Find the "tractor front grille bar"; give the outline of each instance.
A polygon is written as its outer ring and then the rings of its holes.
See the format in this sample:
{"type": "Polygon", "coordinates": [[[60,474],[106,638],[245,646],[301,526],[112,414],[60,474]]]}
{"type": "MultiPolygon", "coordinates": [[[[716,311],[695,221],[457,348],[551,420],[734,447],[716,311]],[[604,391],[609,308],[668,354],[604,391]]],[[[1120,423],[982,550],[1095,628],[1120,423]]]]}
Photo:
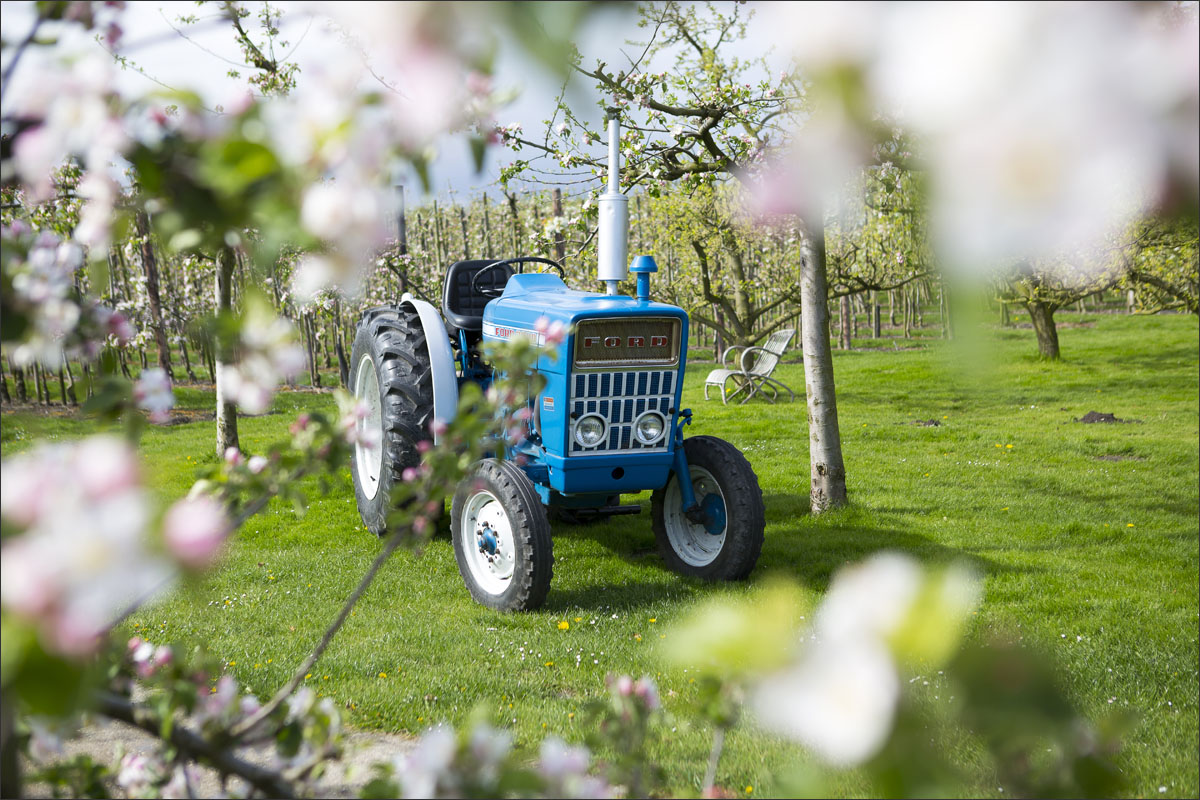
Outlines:
{"type": "Polygon", "coordinates": [[[568,433],[570,455],[593,455],[638,452],[664,452],[670,435],[677,374],[672,370],[576,373],[571,380],[571,424],[568,433]],[[596,447],[586,448],[575,439],[574,427],[578,419],[588,414],[599,414],[607,423],[607,435],[596,447]],[[657,411],[663,415],[665,422],[664,435],[654,444],[644,445],[633,434],[634,421],[647,410],[657,411]]]}

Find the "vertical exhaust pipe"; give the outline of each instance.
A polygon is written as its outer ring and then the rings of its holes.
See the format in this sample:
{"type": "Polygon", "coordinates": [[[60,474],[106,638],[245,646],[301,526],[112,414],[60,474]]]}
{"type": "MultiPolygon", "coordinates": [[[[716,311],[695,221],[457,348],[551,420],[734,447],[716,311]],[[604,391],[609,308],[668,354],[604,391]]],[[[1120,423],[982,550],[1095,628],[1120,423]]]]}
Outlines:
{"type": "Polygon", "coordinates": [[[607,295],[617,295],[619,282],[625,279],[627,274],[628,227],[628,198],[619,191],[619,155],[620,125],[616,109],[609,109],[608,116],[609,154],[607,191],[599,199],[598,206],[599,218],[598,241],[598,277],[606,286],[607,295]]]}

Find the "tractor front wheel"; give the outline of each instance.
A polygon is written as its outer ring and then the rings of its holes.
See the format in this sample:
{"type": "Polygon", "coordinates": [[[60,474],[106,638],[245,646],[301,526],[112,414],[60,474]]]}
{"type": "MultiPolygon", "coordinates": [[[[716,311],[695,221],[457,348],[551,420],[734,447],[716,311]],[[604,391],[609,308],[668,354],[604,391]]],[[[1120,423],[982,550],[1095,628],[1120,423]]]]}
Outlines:
{"type": "Polygon", "coordinates": [[[741,580],[748,576],[757,562],[764,541],[765,511],[758,480],[751,466],[739,450],[724,440],[709,436],[695,436],[684,440],[683,444],[697,504],[707,513],[707,523],[693,522],[684,514],[678,476],[672,475],[666,486],[654,492],[652,498],[653,525],[660,554],[672,570],[681,574],[711,580],[741,580]]]}
{"type": "Polygon", "coordinates": [[[476,463],[460,483],[453,498],[451,514],[452,541],[459,570],[474,600],[499,611],[525,611],[537,608],[545,601],[551,583],[553,559],[551,533],[548,518],[533,484],[522,470],[509,461],[485,460],[476,463]]]}

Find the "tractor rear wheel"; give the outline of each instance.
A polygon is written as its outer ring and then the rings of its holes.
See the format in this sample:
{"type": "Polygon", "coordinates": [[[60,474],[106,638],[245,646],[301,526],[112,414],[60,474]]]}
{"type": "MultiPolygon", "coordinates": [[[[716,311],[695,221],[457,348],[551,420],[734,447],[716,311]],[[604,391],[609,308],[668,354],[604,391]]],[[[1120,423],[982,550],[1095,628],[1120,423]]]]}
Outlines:
{"type": "Polygon", "coordinates": [[[402,480],[403,469],[420,464],[419,442],[431,439],[430,426],[434,410],[431,368],[425,334],[414,309],[384,306],[364,312],[352,348],[349,383],[357,400],[366,403],[369,412],[360,423],[360,443],[355,445],[351,469],[359,513],[368,530],[381,537],[388,531],[387,518],[392,509],[391,489],[402,480]]]}
{"type": "Polygon", "coordinates": [[[752,467],[739,450],[729,443],[715,436],[691,436],[683,442],[696,501],[709,515],[708,525],[693,522],[684,514],[678,476],[673,474],[665,487],[652,494],[653,526],[660,554],[672,570],[681,574],[711,580],[740,580],[747,577],[757,562],[764,542],[765,512],[760,486],[752,467]]]}
{"type": "Polygon", "coordinates": [[[500,611],[525,611],[539,608],[546,599],[551,583],[553,563],[551,531],[547,515],[533,484],[521,469],[511,462],[490,459],[477,462],[459,484],[451,505],[451,528],[453,545],[460,573],[474,599],[479,603],[500,611]]]}

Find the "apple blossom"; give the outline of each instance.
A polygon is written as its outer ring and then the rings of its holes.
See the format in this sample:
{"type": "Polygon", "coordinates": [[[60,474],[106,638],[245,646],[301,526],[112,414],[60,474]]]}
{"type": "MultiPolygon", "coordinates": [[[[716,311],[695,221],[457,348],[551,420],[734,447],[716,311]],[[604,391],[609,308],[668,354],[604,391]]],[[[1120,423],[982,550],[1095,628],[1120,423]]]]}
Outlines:
{"type": "Polygon", "coordinates": [[[752,706],[758,719],[765,727],[799,741],[831,764],[844,767],[859,764],[878,752],[890,732],[901,683],[886,647],[880,643],[865,640],[824,647],[819,646],[798,664],[763,681],[753,695],[752,706]]]}
{"type": "Polygon", "coordinates": [[[5,460],[0,488],[0,514],[21,532],[5,539],[0,567],[0,601],[10,610],[37,626],[47,647],[68,656],[91,653],[102,635],[124,609],[164,587],[172,573],[168,564],[148,548],[146,529],[149,518],[149,499],[138,478],[137,457],[128,445],[116,438],[100,436],[72,445],[45,445],[5,460]]]}
{"type": "Polygon", "coordinates": [[[164,537],[169,552],[183,564],[193,568],[206,566],[213,561],[231,530],[231,522],[222,504],[211,497],[198,496],[178,501],[169,509],[164,519],[164,537]]]}
{"type": "Polygon", "coordinates": [[[152,422],[159,423],[167,422],[170,417],[169,412],[175,403],[171,382],[164,369],[158,368],[153,368],[144,371],[134,386],[133,392],[134,400],[138,407],[149,412],[149,416],[152,422]]]}

